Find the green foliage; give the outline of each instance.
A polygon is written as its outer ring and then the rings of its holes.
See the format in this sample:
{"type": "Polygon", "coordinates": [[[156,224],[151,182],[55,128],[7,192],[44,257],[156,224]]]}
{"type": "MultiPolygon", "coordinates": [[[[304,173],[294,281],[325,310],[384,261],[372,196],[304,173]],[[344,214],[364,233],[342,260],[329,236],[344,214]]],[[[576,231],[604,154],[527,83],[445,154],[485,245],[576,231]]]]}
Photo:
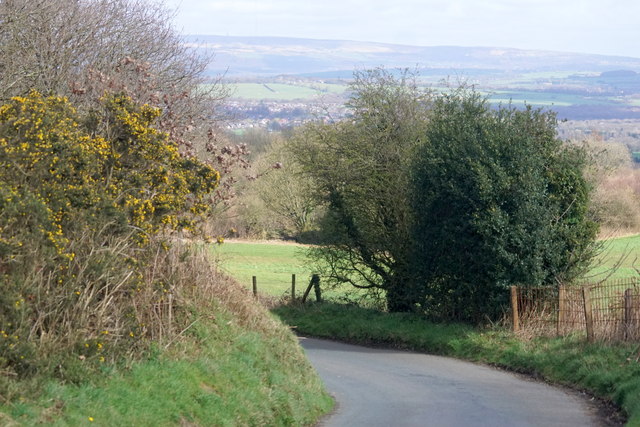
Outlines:
{"type": "Polygon", "coordinates": [[[604,345],[600,343],[588,344],[580,337],[573,336],[561,338],[538,338],[530,341],[519,339],[510,332],[500,329],[479,329],[460,324],[446,324],[432,323],[417,314],[401,313],[388,313],[352,306],[325,303],[306,306],[283,306],[273,310],[287,323],[295,326],[297,331],[313,336],[341,340],[353,343],[401,348],[466,359],[471,361],[494,365],[543,378],[551,382],[570,386],[580,390],[585,390],[622,408],[628,417],[628,425],[638,425],[640,421],[640,369],[637,344],[604,345]]]}
{"type": "MultiPolygon", "coordinates": [[[[150,260],[157,259],[155,237],[175,231],[191,230],[209,209],[208,199],[218,183],[219,175],[211,166],[180,154],[175,144],[151,125],[160,111],[146,105],[138,106],[125,96],[104,96],[103,110],[85,114],[77,113],[65,98],[31,92],[28,96],[14,98],[0,108],[0,292],[0,369],[27,375],[46,368],[57,353],[71,352],[90,362],[100,363],[122,351],[129,351],[145,335],[144,314],[138,309],[151,299],[159,298],[168,289],[154,277],[145,277],[145,267],[150,260]]],[[[64,369],[59,369],[60,376],[65,376],[64,369]]]]}
{"type": "Polygon", "coordinates": [[[327,205],[327,214],[321,225],[329,244],[311,251],[325,278],[337,283],[349,283],[358,288],[383,290],[389,311],[421,310],[435,317],[478,321],[501,316],[507,286],[514,284],[536,285],[571,280],[583,271],[592,255],[596,225],[586,218],[590,189],[582,175],[586,159],[582,149],[566,146],[557,138],[555,115],[528,107],[522,111],[511,107],[492,110],[485,98],[464,88],[434,97],[419,90],[411,76],[405,73],[398,77],[379,69],[356,74],[349,105],[353,117],[337,124],[311,124],[293,138],[290,147],[316,185],[318,198],[327,205]]]}
{"type": "Polygon", "coordinates": [[[569,281],[584,271],[593,255],[593,245],[598,226],[586,218],[589,190],[583,175],[584,155],[578,148],[565,146],[556,138],[555,115],[530,108],[519,110],[509,107],[492,110],[484,98],[476,93],[462,90],[441,96],[435,103],[425,137],[427,142],[419,149],[413,169],[413,208],[417,215],[413,232],[416,244],[412,260],[415,270],[419,272],[425,299],[419,301],[423,311],[434,317],[470,321],[499,318],[504,309],[508,286],[513,284],[538,285],[569,281]]]}
{"type": "Polygon", "coordinates": [[[426,125],[427,105],[430,101],[430,94],[418,89],[412,75],[405,72],[396,78],[388,71],[377,69],[356,74],[351,87],[352,95],[348,105],[353,112],[351,118],[334,125],[314,124],[306,127],[292,139],[291,147],[306,172],[315,180],[318,199],[328,207],[326,217],[321,224],[328,244],[312,251],[323,271],[324,278],[335,283],[350,283],[357,288],[387,291],[388,301],[391,310],[408,310],[406,293],[411,283],[407,262],[411,251],[410,227],[412,214],[409,199],[409,168],[414,150],[419,144],[426,125]]]}

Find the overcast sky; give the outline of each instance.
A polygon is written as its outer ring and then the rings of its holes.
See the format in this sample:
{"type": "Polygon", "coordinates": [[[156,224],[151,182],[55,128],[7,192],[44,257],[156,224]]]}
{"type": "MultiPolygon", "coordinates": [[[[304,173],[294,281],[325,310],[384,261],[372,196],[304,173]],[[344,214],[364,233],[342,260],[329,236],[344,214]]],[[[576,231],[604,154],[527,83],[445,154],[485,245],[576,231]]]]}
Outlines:
{"type": "Polygon", "coordinates": [[[273,36],[366,41],[426,46],[444,45],[505,47],[605,54],[640,57],[640,0],[165,0],[169,7],[177,8],[176,27],[185,34],[248,36],[273,36]]]}

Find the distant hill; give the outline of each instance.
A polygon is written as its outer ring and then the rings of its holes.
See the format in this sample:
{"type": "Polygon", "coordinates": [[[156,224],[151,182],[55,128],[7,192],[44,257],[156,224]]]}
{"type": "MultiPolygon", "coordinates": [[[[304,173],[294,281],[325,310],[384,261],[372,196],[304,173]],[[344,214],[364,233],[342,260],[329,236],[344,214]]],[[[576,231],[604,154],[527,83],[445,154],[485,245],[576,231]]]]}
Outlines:
{"type": "Polygon", "coordinates": [[[494,47],[471,47],[443,46],[425,47],[364,42],[268,37],[242,37],[195,35],[186,37],[186,42],[204,53],[215,55],[215,59],[209,71],[211,75],[225,73],[229,76],[262,76],[286,74],[295,75],[308,74],[342,75],[343,70],[349,74],[355,69],[380,66],[434,69],[449,73],[463,70],[468,74],[488,72],[590,71],[596,73],[620,70],[640,71],[640,58],[515,49],[494,47]]]}
{"type": "MultiPolygon", "coordinates": [[[[330,93],[334,95],[334,105],[342,105],[345,99],[346,81],[352,78],[354,70],[383,66],[388,69],[401,68],[417,69],[421,84],[434,88],[461,81],[473,85],[494,103],[511,103],[517,106],[531,105],[555,110],[560,118],[573,120],[614,119],[640,120],[640,58],[491,47],[469,47],[445,46],[425,47],[349,41],[262,37],[187,36],[185,41],[204,55],[214,55],[214,60],[207,71],[211,77],[223,75],[233,90],[233,97],[241,103],[266,101],[284,103],[294,100],[307,103],[330,93]]],[[[239,107],[253,111],[254,106],[239,107]]]]}

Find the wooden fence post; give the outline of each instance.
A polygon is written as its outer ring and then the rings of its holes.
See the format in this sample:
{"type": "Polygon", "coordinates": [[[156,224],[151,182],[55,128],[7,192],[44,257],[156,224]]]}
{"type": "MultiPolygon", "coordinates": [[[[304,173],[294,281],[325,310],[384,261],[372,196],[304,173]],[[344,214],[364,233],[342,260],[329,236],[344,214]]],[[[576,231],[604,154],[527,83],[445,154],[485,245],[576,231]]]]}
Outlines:
{"type": "Polygon", "coordinates": [[[294,274],[292,274],[291,293],[291,301],[295,301],[295,293],[296,279],[296,275],[294,274]]]}
{"type": "Polygon", "coordinates": [[[310,282],[304,293],[303,297],[302,298],[302,303],[304,304],[313,286],[314,287],[316,283],[317,281],[319,284],[320,279],[318,275],[317,274],[313,274],[310,282]]]}
{"type": "Polygon", "coordinates": [[[252,282],[253,293],[257,298],[257,280],[256,276],[252,276],[252,282]]]}
{"type": "Polygon", "coordinates": [[[322,302],[321,290],[320,285],[320,279],[318,275],[317,275],[312,276],[316,279],[314,282],[314,289],[317,303],[318,302],[322,302]]]}
{"type": "Polygon", "coordinates": [[[563,328],[566,315],[566,290],[564,285],[560,285],[558,289],[558,302],[557,325],[557,335],[560,336],[563,334],[564,328],[563,328]]]}
{"type": "Polygon", "coordinates": [[[517,286],[511,286],[511,309],[512,313],[513,331],[515,333],[519,332],[520,328],[519,320],[518,303],[518,295],[517,286]]]}
{"type": "Polygon", "coordinates": [[[631,288],[625,289],[624,298],[624,338],[627,340],[631,340],[637,338],[639,333],[638,329],[639,321],[639,298],[634,293],[635,289],[631,288]]]}
{"type": "Polygon", "coordinates": [[[590,290],[588,286],[582,287],[584,305],[584,309],[586,328],[587,338],[588,342],[593,342],[594,340],[593,320],[591,303],[590,296],[590,290]]]}

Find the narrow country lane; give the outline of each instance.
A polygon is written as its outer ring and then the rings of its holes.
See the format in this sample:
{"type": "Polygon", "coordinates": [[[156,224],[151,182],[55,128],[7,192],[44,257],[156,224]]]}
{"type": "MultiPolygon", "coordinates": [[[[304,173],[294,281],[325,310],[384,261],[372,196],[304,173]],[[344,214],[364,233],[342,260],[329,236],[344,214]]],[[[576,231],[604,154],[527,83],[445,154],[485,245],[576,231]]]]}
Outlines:
{"type": "Polygon", "coordinates": [[[557,388],[495,369],[453,359],[403,351],[375,349],[316,339],[301,338],[301,342],[312,364],[338,402],[336,411],[322,422],[323,426],[373,427],[378,426],[434,426],[438,427],[473,426],[596,426],[602,424],[586,400],[557,388]]]}

